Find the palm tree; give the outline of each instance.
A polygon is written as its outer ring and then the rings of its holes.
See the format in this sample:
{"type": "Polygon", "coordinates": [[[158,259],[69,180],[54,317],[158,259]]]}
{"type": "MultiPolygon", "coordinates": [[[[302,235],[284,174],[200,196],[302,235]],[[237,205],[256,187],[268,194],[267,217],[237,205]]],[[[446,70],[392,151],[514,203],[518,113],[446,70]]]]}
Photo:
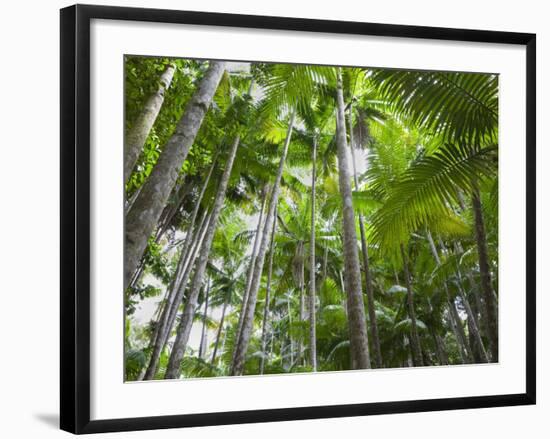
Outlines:
{"type": "MultiPolygon", "coordinates": [[[[354,102],[357,98],[356,93],[362,91],[361,102],[363,106],[359,111],[355,128],[358,132],[360,138],[358,142],[366,144],[368,141],[368,131],[366,123],[367,113],[369,118],[384,118],[383,114],[372,106],[375,100],[373,99],[371,90],[360,90],[365,88],[364,80],[366,76],[360,72],[348,72],[350,85],[349,122],[349,135],[354,181],[355,192],[360,190],[357,172],[356,150],[357,144],[355,140],[353,120],[354,114],[354,102]]],[[[376,318],[374,295],[372,281],[372,276],[369,261],[369,253],[365,229],[363,214],[360,210],[358,218],[361,242],[362,258],[363,268],[365,275],[365,290],[367,294],[368,304],[368,310],[371,333],[371,337],[376,365],[379,369],[382,365],[382,358],[376,318]]]]}
{"type": "Polygon", "coordinates": [[[340,190],[342,197],[342,207],[344,244],[345,283],[347,296],[347,305],[349,316],[350,336],[352,360],[352,367],[360,369],[370,368],[370,360],[366,327],[366,320],[361,285],[361,280],[357,247],[357,240],[355,228],[355,217],[352,202],[352,194],[350,180],[350,175],[347,154],[346,127],[345,120],[341,69],[337,69],[337,138],[340,190]]]}
{"type": "Polygon", "coordinates": [[[271,296],[271,288],[273,272],[274,241],[277,222],[273,220],[273,228],[271,232],[271,239],[270,243],[269,256],[267,280],[262,323],[261,344],[261,350],[262,354],[260,362],[260,374],[264,373],[266,354],[266,331],[268,322],[271,296]]]}
{"type": "Polygon", "coordinates": [[[288,129],[280,159],[279,166],[275,180],[272,185],[271,195],[259,249],[252,277],[251,285],[246,306],[242,312],[244,313],[242,331],[235,349],[234,357],[231,371],[231,375],[241,375],[243,372],[246,353],[251,334],[255,309],[262,271],[271,228],[273,223],[280,189],[280,183],[291,138],[296,112],[292,111],[288,125],[288,129]]]}
{"type": "Polygon", "coordinates": [[[484,299],[488,330],[489,344],[491,355],[492,362],[498,362],[498,330],[497,307],[494,293],[492,288],[490,267],[489,269],[487,242],[479,190],[475,185],[472,192],[472,203],[475,219],[475,230],[477,246],[479,258],[479,264],[482,290],[484,299]]]}
{"type": "Polygon", "coordinates": [[[203,281],[203,278],[209,258],[210,250],[220,214],[222,209],[226,191],[232,168],[233,163],[240,143],[240,135],[237,134],[233,142],[226,161],[224,171],[221,177],[217,193],[213,205],[208,227],[202,243],[196,268],[185,307],[181,317],[175,341],[173,345],[165,377],[167,379],[177,378],[179,374],[180,363],[186,347],[191,329],[192,324],[199,292],[203,281]]]}
{"type": "MultiPolygon", "coordinates": [[[[487,256],[487,240],[485,235],[481,204],[478,192],[478,178],[493,177],[496,167],[490,155],[495,153],[498,137],[498,79],[497,75],[448,73],[440,72],[413,72],[381,70],[374,72],[373,79],[379,83],[381,91],[392,104],[395,111],[410,119],[412,124],[422,124],[426,130],[433,130],[440,139],[451,143],[442,149],[447,156],[454,155],[465,161],[461,163],[456,161],[448,179],[442,172],[437,176],[432,173],[432,178],[443,184],[441,190],[432,195],[441,200],[459,204],[459,191],[472,194],[472,203],[476,220],[475,231],[478,250],[482,289],[485,299],[485,311],[487,320],[489,343],[492,360],[497,362],[498,352],[498,330],[496,304],[491,285],[491,277],[487,256]]],[[[420,210],[423,215],[426,211],[420,210]]]]}
{"type": "Polygon", "coordinates": [[[423,361],[420,340],[418,333],[415,309],[414,293],[413,293],[411,277],[409,269],[409,264],[407,254],[407,252],[403,243],[401,243],[400,248],[403,261],[403,269],[407,292],[407,304],[408,312],[411,324],[411,343],[415,366],[423,366],[423,361]]]}
{"type": "Polygon", "coordinates": [[[272,184],[271,195],[260,246],[254,269],[251,286],[244,313],[242,330],[235,348],[231,375],[239,375],[243,373],[246,354],[252,333],[253,319],[256,306],[257,298],[271,226],[277,206],[280,189],[280,183],[291,138],[297,110],[307,112],[310,105],[311,96],[315,91],[320,78],[330,72],[329,68],[295,65],[285,65],[277,64],[258,69],[257,74],[257,81],[263,88],[265,95],[261,109],[268,130],[276,125],[272,122],[281,114],[290,115],[283,147],[276,176],[272,184]]]}
{"type": "Polygon", "coordinates": [[[261,238],[261,231],[263,223],[263,217],[267,193],[267,187],[263,187],[261,198],[261,203],[254,240],[247,276],[246,287],[243,297],[242,304],[242,308],[239,319],[239,324],[237,334],[237,344],[240,337],[241,336],[245,313],[243,311],[246,307],[248,300],[250,289],[258,252],[258,248],[261,238]]]}
{"type": "Polygon", "coordinates": [[[309,249],[310,247],[310,275],[309,298],[309,321],[310,331],[309,336],[310,358],[312,370],[317,372],[317,359],[316,336],[316,266],[315,247],[316,243],[315,238],[316,233],[315,222],[316,215],[315,211],[316,189],[316,173],[317,151],[317,136],[313,138],[312,158],[311,194],[311,235],[309,249]]]}
{"type": "Polygon", "coordinates": [[[172,282],[168,291],[166,303],[164,304],[161,316],[158,320],[156,330],[153,336],[153,347],[148,368],[143,379],[148,380],[153,379],[157,371],[159,358],[174,324],[177,312],[181,302],[191,273],[194,266],[195,260],[205,229],[208,225],[206,211],[204,213],[202,221],[196,231],[194,231],[195,223],[206,191],[216,164],[217,154],[211,165],[195,204],[190,220],[184,243],[180,251],[180,255],[175,274],[172,282]]]}

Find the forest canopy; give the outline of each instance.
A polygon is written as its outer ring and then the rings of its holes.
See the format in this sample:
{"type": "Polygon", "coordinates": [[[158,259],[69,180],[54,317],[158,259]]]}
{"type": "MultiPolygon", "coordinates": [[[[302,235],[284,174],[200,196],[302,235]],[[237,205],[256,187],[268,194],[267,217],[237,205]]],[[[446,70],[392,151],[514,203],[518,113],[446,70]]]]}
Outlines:
{"type": "Polygon", "coordinates": [[[124,142],[125,228],[124,294],[125,302],[125,379],[129,381],[407,367],[498,362],[498,75],[490,74],[183,59],[129,56],[125,57],[125,138],[124,142]]]}

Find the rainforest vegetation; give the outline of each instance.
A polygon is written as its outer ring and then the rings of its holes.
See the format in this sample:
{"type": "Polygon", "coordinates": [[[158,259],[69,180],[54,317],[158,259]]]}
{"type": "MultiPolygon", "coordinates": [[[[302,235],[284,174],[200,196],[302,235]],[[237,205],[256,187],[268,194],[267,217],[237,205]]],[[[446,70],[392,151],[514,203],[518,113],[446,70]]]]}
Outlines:
{"type": "Polygon", "coordinates": [[[125,200],[125,380],[144,380],[469,364],[498,362],[498,76],[490,74],[213,61],[129,56],[125,58],[125,127],[124,158],[125,200]]]}

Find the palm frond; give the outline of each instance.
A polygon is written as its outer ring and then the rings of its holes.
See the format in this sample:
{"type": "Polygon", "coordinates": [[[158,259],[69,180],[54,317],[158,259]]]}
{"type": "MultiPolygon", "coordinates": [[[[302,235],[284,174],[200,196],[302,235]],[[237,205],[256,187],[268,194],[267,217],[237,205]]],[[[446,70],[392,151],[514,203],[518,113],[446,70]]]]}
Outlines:
{"type": "Polygon", "coordinates": [[[447,144],[434,154],[420,158],[405,172],[400,182],[396,184],[383,207],[372,216],[373,240],[381,246],[393,248],[400,243],[406,241],[409,233],[419,229],[421,225],[429,223],[432,219],[449,213],[449,204],[457,204],[457,189],[470,192],[476,179],[494,175],[496,168],[493,157],[497,147],[480,148],[463,145],[447,144]]]}
{"type": "Polygon", "coordinates": [[[465,140],[469,143],[492,143],[496,141],[498,125],[498,76],[489,74],[428,71],[374,70],[370,79],[378,85],[382,94],[392,105],[393,110],[410,119],[412,123],[436,134],[443,134],[448,141],[465,140]]]}

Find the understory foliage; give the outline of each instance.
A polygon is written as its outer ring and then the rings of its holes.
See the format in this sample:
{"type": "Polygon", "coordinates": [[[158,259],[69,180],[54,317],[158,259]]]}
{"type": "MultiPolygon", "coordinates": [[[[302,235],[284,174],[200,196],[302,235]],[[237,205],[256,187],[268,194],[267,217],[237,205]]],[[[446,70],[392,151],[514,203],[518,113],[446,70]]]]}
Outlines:
{"type": "MultiPolygon", "coordinates": [[[[349,370],[361,367],[384,368],[449,365],[498,361],[498,76],[490,74],[344,68],[303,65],[228,62],[154,230],[130,284],[125,292],[125,378],[131,380],[349,370]],[[365,353],[351,335],[363,329],[365,353]],[[347,197],[342,180],[350,179],[351,197],[347,197]],[[344,219],[351,208],[356,227],[344,219]],[[216,214],[216,202],[224,202],[216,214]]],[[[140,114],[147,109],[148,97],[159,89],[159,78],[169,64],[175,67],[174,79],[164,92],[162,105],[125,187],[127,213],[160,159],[166,144],[176,138],[180,118],[196,109],[190,104],[212,63],[208,61],[129,56],[125,60],[125,127],[127,136],[140,114]]]]}

